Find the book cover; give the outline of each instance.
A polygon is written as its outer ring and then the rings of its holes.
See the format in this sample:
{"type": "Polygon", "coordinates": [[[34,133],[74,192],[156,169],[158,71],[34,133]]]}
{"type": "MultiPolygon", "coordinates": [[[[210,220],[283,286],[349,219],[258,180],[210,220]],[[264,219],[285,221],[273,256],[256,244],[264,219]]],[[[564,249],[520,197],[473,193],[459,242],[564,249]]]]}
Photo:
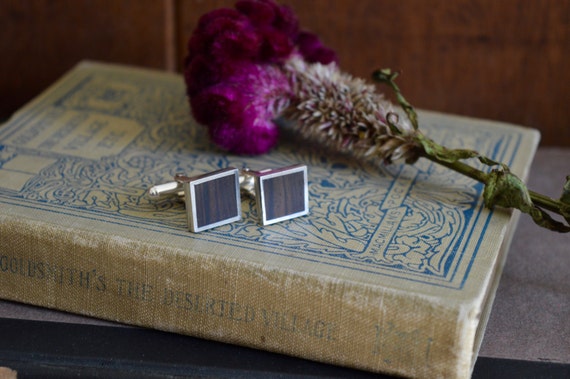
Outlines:
{"type": "MultiPolygon", "coordinates": [[[[232,156],[216,149],[208,140],[206,131],[191,119],[181,76],[129,67],[83,62],[0,127],[0,297],[115,321],[248,346],[334,364],[413,377],[463,377],[470,376],[518,212],[484,209],[481,184],[424,160],[411,165],[382,166],[324,152],[287,134],[275,151],[260,157],[232,156]],[[256,170],[288,166],[299,163],[308,165],[310,215],[260,227],[253,199],[242,198],[243,220],[198,233],[189,233],[184,203],[177,199],[151,200],[145,193],[151,185],[171,181],[175,174],[199,175],[231,166],[256,170]]],[[[525,177],[538,142],[537,131],[506,124],[421,111],[420,125],[427,135],[446,146],[474,148],[493,159],[507,163],[517,175],[525,177]]]]}

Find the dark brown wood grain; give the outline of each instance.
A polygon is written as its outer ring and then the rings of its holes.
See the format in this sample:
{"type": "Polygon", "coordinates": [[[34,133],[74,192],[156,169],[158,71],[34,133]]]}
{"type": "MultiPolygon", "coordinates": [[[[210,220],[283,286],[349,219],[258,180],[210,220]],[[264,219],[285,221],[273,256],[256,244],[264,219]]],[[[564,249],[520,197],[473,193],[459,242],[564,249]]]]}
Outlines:
{"type": "Polygon", "coordinates": [[[241,209],[236,196],[236,175],[226,175],[221,177],[201,183],[195,185],[194,189],[195,195],[195,207],[197,223],[196,228],[202,228],[241,216],[241,209]]]}
{"type": "MultiPolygon", "coordinates": [[[[388,67],[402,71],[399,83],[407,98],[417,107],[526,125],[541,130],[544,145],[570,146],[569,104],[570,98],[570,74],[568,69],[570,58],[570,0],[286,0],[282,0],[297,11],[303,27],[318,33],[327,44],[338,51],[342,68],[354,75],[366,77],[376,68],[388,67]]],[[[20,0],[6,0],[0,7],[1,38],[0,43],[3,58],[0,62],[0,116],[5,117],[38,93],[81,59],[91,59],[167,69],[181,70],[187,42],[201,14],[221,6],[233,6],[234,0],[20,0]]]]}
{"type": "Polygon", "coordinates": [[[0,5],[0,50],[2,54],[0,61],[0,116],[6,117],[49,85],[81,60],[87,59],[130,64],[159,68],[165,68],[165,43],[164,2],[154,0],[16,0],[4,0],[0,5]]]}
{"type": "Polygon", "coordinates": [[[265,213],[265,217],[268,222],[285,217],[301,212],[305,211],[305,189],[304,172],[295,172],[284,175],[268,178],[260,178],[261,182],[260,186],[263,191],[263,199],[256,199],[256,201],[264,201],[263,206],[265,213]]]}

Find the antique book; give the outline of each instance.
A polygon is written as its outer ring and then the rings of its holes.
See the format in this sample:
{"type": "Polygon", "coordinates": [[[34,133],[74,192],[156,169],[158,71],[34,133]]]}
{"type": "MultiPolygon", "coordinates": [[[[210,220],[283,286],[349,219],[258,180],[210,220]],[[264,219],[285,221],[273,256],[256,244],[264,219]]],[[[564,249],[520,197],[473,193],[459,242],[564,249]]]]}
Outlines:
{"type": "MultiPolygon", "coordinates": [[[[413,377],[469,377],[475,360],[518,213],[502,209],[486,210],[481,201],[482,185],[424,159],[412,165],[385,166],[323,151],[284,132],[278,149],[258,157],[229,155],[212,146],[204,129],[191,119],[182,76],[130,67],[84,61],[0,127],[0,298],[121,322],[231,343],[349,367],[413,377]],[[155,184],[171,181],[176,172],[196,176],[230,167],[258,170],[296,165],[307,164],[310,214],[265,226],[260,225],[254,199],[242,197],[242,219],[198,233],[189,232],[184,202],[177,198],[150,199],[146,191],[155,184]]],[[[432,139],[451,147],[470,147],[507,164],[520,176],[526,176],[539,139],[536,131],[512,125],[422,111],[419,124],[432,139]]]]}

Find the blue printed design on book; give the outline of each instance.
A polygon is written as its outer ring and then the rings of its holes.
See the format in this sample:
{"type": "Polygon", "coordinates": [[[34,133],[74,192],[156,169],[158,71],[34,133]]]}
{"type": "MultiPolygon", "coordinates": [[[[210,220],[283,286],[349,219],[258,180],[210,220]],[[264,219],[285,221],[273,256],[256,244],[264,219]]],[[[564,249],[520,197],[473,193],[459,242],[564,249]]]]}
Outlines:
{"type": "MultiPolygon", "coordinates": [[[[28,162],[29,171],[20,173],[22,187],[3,188],[0,182],[0,198],[2,202],[18,201],[31,207],[50,207],[58,212],[156,231],[192,239],[198,237],[187,232],[186,217],[183,203],[174,199],[155,202],[145,197],[145,189],[154,184],[170,180],[178,172],[196,175],[224,167],[274,168],[301,162],[309,164],[310,215],[267,227],[257,225],[253,200],[244,200],[244,220],[200,234],[198,238],[242,246],[244,241],[258,250],[363,271],[403,277],[428,284],[460,288],[469,272],[468,262],[473,259],[476,249],[464,250],[465,245],[471,244],[476,224],[485,228],[492,213],[484,210],[480,200],[482,187],[473,181],[429,162],[420,161],[413,166],[401,165],[384,166],[356,162],[348,157],[326,155],[313,145],[303,146],[289,136],[274,153],[256,158],[227,155],[210,145],[205,130],[191,121],[182,83],[125,78],[111,73],[80,77],[73,88],[62,94],[54,104],[36,106],[38,111],[50,116],[31,126],[30,119],[19,120],[0,132],[0,175],[21,166],[17,160],[28,162]],[[46,131],[45,119],[56,118],[69,113],[66,132],[34,144],[33,140],[46,131]],[[103,148],[107,138],[111,155],[88,159],[89,153],[81,150],[94,140],[103,148]],[[115,125],[118,131],[113,138],[129,140],[127,144],[115,151],[110,137],[100,134],[115,125]],[[61,143],[66,135],[89,123],[82,131],[84,137],[61,143]],[[133,121],[133,127],[120,129],[119,124],[133,121]],[[28,125],[26,134],[18,131],[28,125]],[[126,135],[136,129],[132,138],[126,135]]],[[[489,130],[471,131],[468,135],[450,132],[450,126],[422,125],[430,136],[448,146],[471,146],[496,159],[508,162],[516,151],[518,136],[489,130]]]]}

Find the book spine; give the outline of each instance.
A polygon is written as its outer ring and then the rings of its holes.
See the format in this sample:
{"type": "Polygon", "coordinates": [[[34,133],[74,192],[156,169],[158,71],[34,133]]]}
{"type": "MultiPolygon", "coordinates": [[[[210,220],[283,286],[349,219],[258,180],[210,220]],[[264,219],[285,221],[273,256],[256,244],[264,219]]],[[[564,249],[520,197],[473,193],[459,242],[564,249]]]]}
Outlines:
{"type": "Polygon", "coordinates": [[[476,322],[472,313],[410,294],[391,292],[375,286],[356,286],[349,281],[328,277],[302,276],[292,268],[286,271],[203,253],[192,253],[159,244],[148,244],[120,237],[74,228],[64,228],[41,222],[0,215],[0,297],[7,299],[114,321],[236,344],[354,368],[414,377],[469,377],[476,322]]]}

